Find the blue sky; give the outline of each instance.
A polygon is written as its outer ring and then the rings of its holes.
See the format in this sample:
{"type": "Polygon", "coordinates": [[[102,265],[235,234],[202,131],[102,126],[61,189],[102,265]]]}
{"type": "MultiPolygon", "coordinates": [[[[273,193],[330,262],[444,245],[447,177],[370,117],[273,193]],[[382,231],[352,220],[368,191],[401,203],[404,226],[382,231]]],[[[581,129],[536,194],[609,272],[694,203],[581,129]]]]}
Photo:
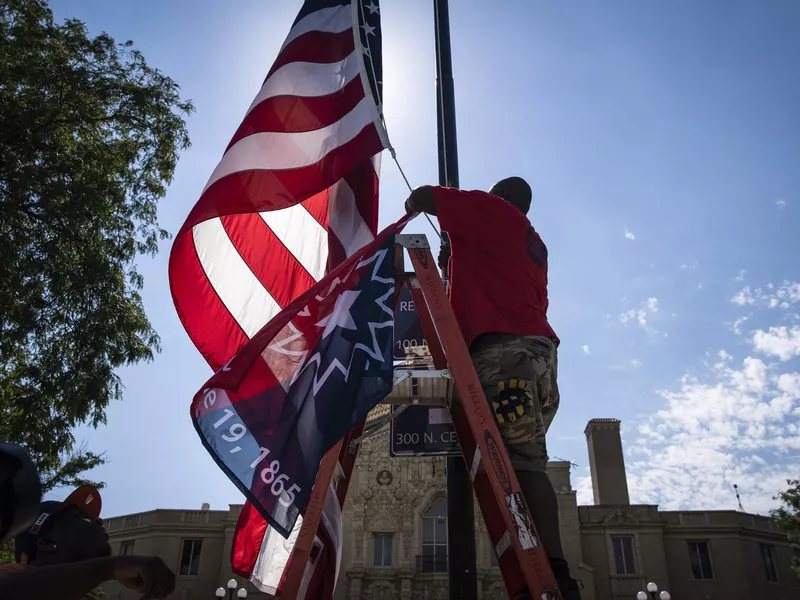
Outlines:
{"type": "MultiPolygon", "coordinates": [[[[550,454],[577,462],[572,478],[581,502],[592,502],[584,428],[591,417],[621,418],[632,500],[676,508],[736,508],[732,485],[738,483],[746,510],[765,512],[786,477],[800,475],[800,240],[800,85],[795,62],[800,52],[800,5],[790,0],[755,3],[736,0],[649,2],[618,0],[612,3],[458,0],[451,8],[461,187],[486,189],[497,179],[516,173],[529,179],[536,195],[529,216],[550,248],[550,320],[561,337],[558,372],[563,404],[549,435],[550,454]]],[[[131,39],[152,64],[177,80],[198,109],[188,122],[193,147],[183,155],[159,214],[162,227],[177,232],[262,82],[301,4],[300,0],[242,0],[224,5],[206,0],[111,2],[104,0],[54,0],[56,18],[78,17],[95,33],[104,30],[120,41],[131,39]]],[[[107,482],[104,514],[110,516],[159,508],[226,507],[243,499],[203,449],[189,419],[189,402],[210,372],[176,317],[167,282],[168,242],[155,259],[141,259],[146,312],[162,338],[163,351],[154,362],[121,369],[125,399],[108,407],[108,426],[77,431],[92,450],[107,452],[109,462],[91,475],[107,482]]],[[[386,0],[383,7],[385,111],[390,137],[413,185],[437,180],[432,11],[430,0],[386,0]]],[[[382,225],[398,219],[407,192],[395,167],[385,155],[381,181],[382,225]]],[[[415,221],[414,228],[431,233],[428,226],[415,221]]]]}

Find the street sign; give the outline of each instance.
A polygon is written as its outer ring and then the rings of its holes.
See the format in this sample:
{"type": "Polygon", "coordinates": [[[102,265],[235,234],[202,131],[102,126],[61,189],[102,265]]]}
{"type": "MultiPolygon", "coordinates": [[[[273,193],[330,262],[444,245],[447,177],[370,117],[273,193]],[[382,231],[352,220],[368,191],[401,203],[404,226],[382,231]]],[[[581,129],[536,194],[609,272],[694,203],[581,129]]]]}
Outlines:
{"type": "Polygon", "coordinates": [[[410,290],[404,286],[400,291],[396,309],[394,315],[394,334],[393,357],[397,359],[407,359],[413,357],[425,357],[430,355],[429,351],[410,290]]]}
{"type": "MultiPolygon", "coordinates": [[[[407,405],[405,409],[391,421],[391,427],[390,456],[395,457],[434,456],[460,456],[461,452],[457,440],[455,430],[451,421],[448,408],[443,406],[421,405],[407,405]]],[[[392,409],[398,410],[399,406],[392,409]]]]}

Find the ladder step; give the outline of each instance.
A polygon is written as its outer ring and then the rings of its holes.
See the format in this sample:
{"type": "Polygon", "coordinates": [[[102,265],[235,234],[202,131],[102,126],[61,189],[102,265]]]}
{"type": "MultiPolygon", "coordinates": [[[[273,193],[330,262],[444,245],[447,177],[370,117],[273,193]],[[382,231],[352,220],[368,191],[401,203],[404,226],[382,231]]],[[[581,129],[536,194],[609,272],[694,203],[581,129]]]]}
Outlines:
{"type": "Polygon", "coordinates": [[[482,461],[482,457],[481,455],[480,448],[476,446],[474,454],[470,471],[470,479],[474,482],[478,474],[479,469],[482,461]]]}
{"type": "Polygon", "coordinates": [[[453,383],[449,370],[415,369],[394,369],[395,383],[392,391],[383,402],[387,404],[399,405],[406,404],[419,404],[442,405],[445,401],[448,405],[452,397],[453,383]]]}
{"type": "Polygon", "coordinates": [[[495,552],[495,556],[499,559],[503,554],[512,544],[511,536],[507,529],[503,534],[499,541],[494,548],[495,552]]]}
{"type": "Polygon", "coordinates": [[[334,485],[338,484],[339,481],[345,479],[345,473],[341,462],[337,459],[333,476],[334,485]]]}

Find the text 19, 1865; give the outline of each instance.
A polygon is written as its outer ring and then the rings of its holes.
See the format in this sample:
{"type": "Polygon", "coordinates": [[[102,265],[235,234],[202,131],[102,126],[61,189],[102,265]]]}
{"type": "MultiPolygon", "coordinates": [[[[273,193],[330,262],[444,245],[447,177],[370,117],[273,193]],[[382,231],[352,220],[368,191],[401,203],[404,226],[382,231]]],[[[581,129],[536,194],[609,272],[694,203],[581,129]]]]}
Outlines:
{"type": "MultiPolygon", "coordinates": [[[[291,484],[288,475],[280,473],[280,463],[277,459],[267,463],[260,473],[260,478],[274,496],[278,497],[280,504],[285,507],[291,506],[295,499],[295,493],[302,491],[297,484],[291,484]]],[[[228,421],[234,417],[235,413],[231,408],[224,408],[222,416],[212,425],[215,430],[223,428],[221,438],[226,442],[234,444],[243,438],[248,432],[244,424],[237,421],[228,425],[228,421]],[[223,426],[227,426],[226,430],[223,426]]],[[[260,452],[250,465],[250,469],[255,469],[270,455],[270,449],[260,446],[260,452]]],[[[204,405],[208,409],[216,402],[217,390],[205,390],[204,399],[204,405]]],[[[243,450],[239,444],[230,448],[229,453],[234,454],[243,450]]]]}

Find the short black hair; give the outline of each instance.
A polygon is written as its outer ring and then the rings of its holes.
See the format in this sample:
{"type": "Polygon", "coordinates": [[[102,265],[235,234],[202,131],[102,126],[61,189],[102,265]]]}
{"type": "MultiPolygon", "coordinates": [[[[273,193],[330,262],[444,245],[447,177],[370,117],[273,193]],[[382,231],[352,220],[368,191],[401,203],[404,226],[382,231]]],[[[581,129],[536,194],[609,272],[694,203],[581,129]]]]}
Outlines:
{"type": "Polygon", "coordinates": [[[489,191],[490,194],[496,195],[504,199],[519,209],[523,214],[527,214],[530,208],[532,200],[532,190],[527,181],[520,177],[516,176],[512,176],[504,179],[496,183],[489,191]]]}

